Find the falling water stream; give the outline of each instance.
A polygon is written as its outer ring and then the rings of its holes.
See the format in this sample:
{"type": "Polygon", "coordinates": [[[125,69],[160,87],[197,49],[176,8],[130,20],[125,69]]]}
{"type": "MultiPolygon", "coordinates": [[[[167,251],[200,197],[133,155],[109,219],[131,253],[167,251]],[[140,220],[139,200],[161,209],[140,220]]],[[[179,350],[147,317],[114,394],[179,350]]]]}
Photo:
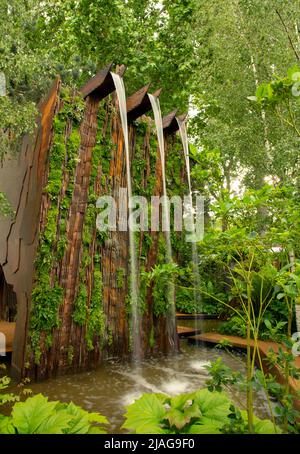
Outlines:
{"type": "MultiPolygon", "coordinates": [[[[180,120],[177,117],[177,122],[179,127],[179,131],[183,146],[186,165],[188,185],[189,192],[188,213],[190,220],[191,225],[194,226],[194,216],[191,179],[190,167],[189,148],[187,132],[186,126],[185,122],[180,120]]],[[[201,313],[201,299],[200,286],[201,282],[199,270],[199,259],[197,249],[197,244],[193,240],[191,244],[192,252],[193,280],[194,287],[195,313],[195,329],[197,326],[197,322],[196,313],[199,312],[201,313]]]]}
{"type": "Polygon", "coordinates": [[[129,141],[127,116],[126,93],[123,79],[117,74],[111,72],[115,87],[119,104],[120,117],[123,131],[126,160],[127,182],[128,197],[129,225],[130,268],[130,284],[132,313],[132,324],[131,328],[132,332],[132,337],[133,359],[140,362],[141,356],[140,332],[141,322],[138,305],[139,298],[137,274],[138,274],[137,265],[137,258],[134,232],[131,225],[130,225],[132,209],[131,203],[132,199],[132,188],[131,175],[130,158],[129,141]]]}
{"type": "MultiPolygon", "coordinates": [[[[166,263],[173,263],[170,230],[170,217],[167,195],[165,169],[165,151],[164,140],[163,125],[159,99],[151,94],[148,94],[154,115],[154,118],[156,127],[161,160],[162,168],[163,194],[163,216],[165,223],[166,253],[166,263]]],[[[175,340],[177,336],[176,329],[175,291],[174,283],[171,279],[168,286],[167,298],[169,310],[167,318],[167,326],[169,342],[172,347],[175,347],[175,340]]]]}

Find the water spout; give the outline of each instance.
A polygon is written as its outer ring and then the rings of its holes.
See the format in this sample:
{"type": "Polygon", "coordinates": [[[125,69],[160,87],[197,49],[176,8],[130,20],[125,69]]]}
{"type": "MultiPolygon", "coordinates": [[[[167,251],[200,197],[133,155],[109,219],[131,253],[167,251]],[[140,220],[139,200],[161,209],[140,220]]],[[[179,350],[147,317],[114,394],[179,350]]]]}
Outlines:
{"type": "MultiPolygon", "coordinates": [[[[137,274],[138,273],[137,266],[137,258],[134,232],[130,223],[129,224],[129,236],[130,258],[130,283],[131,299],[132,313],[131,326],[133,349],[133,359],[139,361],[141,358],[141,345],[140,338],[141,320],[138,303],[139,301],[139,294],[137,274]]],[[[127,116],[126,93],[124,83],[121,76],[112,72],[111,73],[115,85],[119,106],[120,115],[124,138],[126,161],[127,182],[128,198],[129,220],[131,220],[132,206],[131,207],[132,195],[132,184],[131,177],[130,156],[129,141],[127,116]]]]}
{"type": "MultiPolygon", "coordinates": [[[[190,165],[189,148],[187,130],[185,121],[181,121],[178,117],[177,122],[179,127],[179,131],[182,142],[186,166],[189,194],[189,199],[188,214],[190,219],[190,223],[194,228],[194,216],[193,201],[191,180],[190,165]]],[[[192,251],[193,273],[194,296],[195,304],[195,315],[197,312],[201,312],[201,297],[200,288],[201,282],[199,270],[199,259],[197,249],[197,244],[194,242],[191,243],[192,251]]],[[[196,317],[195,320],[195,328],[197,324],[196,317]]]]}
{"type": "MultiPolygon", "coordinates": [[[[157,133],[158,142],[160,153],[162,168],[163,194],[163,216],[165,221],[166,255],[166,263],[173,263],[170,230],[170,219],[166,185],[165,166],[165,149],[164,140],[163,125],[159,99],[155,96],[148,94],[154,115],[154,117],[157,133]]],[[[176,341],[177,337],[176,326],[175,292],[174,282],[171,280],[168,285],[167,298],[168,303],[167,326],[169,343],[172,349],[176,350],[176,341]]]]}

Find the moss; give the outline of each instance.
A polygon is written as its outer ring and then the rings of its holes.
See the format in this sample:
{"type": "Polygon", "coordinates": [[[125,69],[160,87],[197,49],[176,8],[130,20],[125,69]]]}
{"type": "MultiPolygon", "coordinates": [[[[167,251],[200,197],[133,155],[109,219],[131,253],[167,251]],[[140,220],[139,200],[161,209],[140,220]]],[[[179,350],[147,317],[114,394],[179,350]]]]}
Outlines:
{"type": "Polygon", "coordinates": [[[75,322],[81,326],[85,324],[87,317],[87,306],[88,294],[86,286],[84,283],[80,283],[79,290],[75,299],[74,303],[74,307],[72,317],[75,322]]]}
{"type": "MultiPolygon", "coordinates": [[[[90,257],[90,246],[93,240],[93,235],[95,234],[96,218],[97,213],[96,206],[97,196],[94,191],[95,183],[98,175],[100,163],[102,164],[103,151],[105,148],[101,131],[101,125],[103,114],[101,110],[98,116],[98,129],[95,146],[92,153],[92,158],[91,173],[89,187],[88,203],[84,221],[82,244],[82,252],[80,272],[79,276],[80,280],[79,290],[74,303],[73,320],[80,325],[86,324],[86,340],[88,350],[93,350],[95,336],[100,337],[102,343],[104,342],[105,326],[105,316],[103,311],[102,292],[102,274],[100,268],[100,254],[96,252],[94,257],[90,257]],[[91,265],[93,259],[94,263],[94,268],[92,292],[90,304],[89,302],[86,277],[87,277],[86,269],[91,265]]],[[[95,238],[98,239],[97,233],[95,238]]]]}
{"type": "Polygon", "coordinates": [[[116,270],[116,285],[118,289],[123,288],[125,280],[125,269],[121,267],[116,270]]]}
{"type": "Polygon", "coordinates": [[[67,355],[68,365],[71,366],[73,362],[74,356],[74,348],[73,346],[69,346],[68,349],[67,355]]]}
{"type": "Polygon", "coordinates": [[[86,331],[87,348],[92,351],[94,347],[93,342],[95,336],[99,336],[103,343],[104,338],[105,328],[105,315],[103,311],[102,296],[102,274],[100,270],[99,263],[97,268],[97,265],[94,270],[93,283],[93,288],[90,306],[88,312],[87,333],[86,331]]]}
{"type": "Polygon", "coordinates": [[[145,261],[147,257],[149,251],[153,243],[153,238],[151,234],[147,232],[144,232],[143,234],[142,249],[140,257],[140,260],[145,261]]]}
{"type": "MultiPolygon", "coordinates": [[[[166,271],[169,269],[165,263],[166,251],[166,244],[164,235],[160,233],[158,243],[158,250],[156,266],[149,275],[153,274],[154,270],[157,270],[152,280],[153,284],[152,294],[153,298],[153,312],[155,316],[159,316],[167,314],[169,309],[168,294],[168,289],[170,277],[168,273],[169,272],[162,272],[164,267],[166,271]],[[158,271],[161,270],[161,272],[158,271]]],[[[147,280],[149,279],[148,273],[145,273],[144,280],[148,286],[147,280]]]]}
{"type": "Polygon", "coordinates": [[[107,344],[110,346],[112,346],[113,342],[113,337],[112,328],[110,327],[108,327],[107,332],[107,344]]]}
{"type": "Polygon", "coordinates": [[[72,119],[73,124],[78,124],[82,121],[84,113],[85,108],[85,104],[84,100],[80,94],[75,92],[68,87],[62,87],[60,93],[60,97],[63,102],[63,109],[61,113],[61,117],[65,119],[72,119]]]}
{"type": "MultiPolygon", "coordinates": [[[[145,157],[145,136],[149,127],[148,122],[142,122],[138,123],[136,131],[135,144],[134,159],[132,163],[132,170],[133,192],[139,194],[137,195],[144,196],[150,198],[153,194],[154,188],[156,183],[156,179],[154,171],[147,179],[147,181],[144,181],[145,174],[145,170],[147,165],[147,161],[145,157]],[[144,189],[144,183],[146,183],[146,187],[144,189]]],[[[158,144],[157,139],[155,134],[151,134],[149,139],[150,149],[150,169],[155,169],[156,164],[158,144]]]]}
{"type": "Polygon", "coordinates": [[[152,325],[149,338],[149,345],[151,349],[153,349],[155,345],[155,337],[154,332],[154,328],[152,325]]]}
{"type": "Polygon", "coordinates": [[[131,293],[130,290],[130,286],[129,285],[127,295],[125,297],[125,309],[128,320],[131,316],[132,310],[131,293]]]}
{"type": "Polygon", "coordinates": [[[147,163],[145,159],[144,142],[144,137],[138,134],[136,135],[135,144],[134,159],[132,163],[132,173],[133,191],[137,193],[142,196],[145,195],[145,191],[143,189],[143,182],[144,174],[147,163]]]}

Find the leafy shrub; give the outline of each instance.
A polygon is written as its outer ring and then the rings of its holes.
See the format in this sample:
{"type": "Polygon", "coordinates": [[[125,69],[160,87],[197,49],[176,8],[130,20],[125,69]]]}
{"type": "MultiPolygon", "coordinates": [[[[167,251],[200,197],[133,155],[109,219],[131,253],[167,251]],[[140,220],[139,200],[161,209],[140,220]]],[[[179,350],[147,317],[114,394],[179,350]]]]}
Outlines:
{"type": "MultiPolygon", "coordinates": [[[[267,313],[267,315],[263,322],[260,326],[259,331],[259,338],[263,340],[271,340],[277,342],[281,342],[285,340],[286,336],[284,330],[287,324],[287,321],[280,321],[276,322],[270,313],[267,313]]],[[[231,318],[220,326],[219,331],[221,334],[234,335],[246,338],[246,325],[244,321],[240,317],[236,315],[231,318]]]]}
{"type": "Polygon", "coordinates": [[[243,319],[238,316],[233,316],[231,319],[223,323],[219,329],[219,332],[222,334],[235,335],[243,337],[246,337],[246,325],[243,319]]]}
{"type": "Polygon", "coordinates": [[[143,285],[150,286],[152,283],[153,287],[153,294],[154,306],[153,311],[156,316],[162,315],[167,313],[169,309],[168,293],[169,285],[179,272],[177,264],[173,263],[169,263],[157,264],[148,272],[143,272],[142,275],[143,285]]]}
{"type": "Polygon", "coordinates": [[[26,401],[15,403],[12,409],[11,416],[0,415],[0,434],[102,434],[106,432],[102,427],[103,424],[107,424],[106,418],[98,413],[90,413],[72,403],[67,404],[56,401],[48,401],[48,397],[38,394],[33,397],[29,397],[26,401]]]}
{"type": "MultiPolygon", "coordinates": [[[[126,420],[122,427],[138,434],[222,434],[225,427],[227,434],[230,430],[231,417],[234,407],[226,394],[218,392],[211,392],[207,389],[203,389],[192,393],[184,394],[173,397],[161,394],[144,394],[132,404],[127,407],[126,420]]],[[[261,420],[255,417],[254,420],[255,433],[275,433],[274,427],[271,421],[267,420],[261,420]]],[[[246,412],[241,411],[240,415],[245,423],[243,429],[247,430],[246,426],[247,418],[246,412]]]]}
{"type": "MultiPolygon", "coordinates": [[[[0,405],[3,405],[10,402],[14,402],[19,400],[19,396],[16,395],[12,393],[1,393],[0,396],[0,405]]],[[[2,391],[8,388],[9,385],[11,380],[8,376],[2,376],[4,377],[0,377],[0,391],[2,391]]]]}
{"type": "Polygon", "coordinates": [[[211,378],[205,382],[207,383],[209,391],[222,391],[222,387],[223,385],[227,386],[236,384],[242,381],[243,377],[241,373],[234,371],[224,363],[220,356],[216,361],[211,363],[208,365],[204,366],[208,372],[211,378]]]}

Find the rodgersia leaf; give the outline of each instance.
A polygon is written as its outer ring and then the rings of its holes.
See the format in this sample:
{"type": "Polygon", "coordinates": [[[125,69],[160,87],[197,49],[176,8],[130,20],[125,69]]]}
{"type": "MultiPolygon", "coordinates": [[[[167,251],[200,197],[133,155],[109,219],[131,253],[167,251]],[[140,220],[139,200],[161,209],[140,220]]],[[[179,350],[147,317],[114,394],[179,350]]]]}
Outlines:
{"type": "Polygon", "coordinates": [[[167,432],[162,427],[162,421],[166,414],[166,410],[163,405],[162,400],[156,394],[144,394],[144,395],[127,408],[126,420],[122,427],[140,434],[161,434],[167,432]]]}
{"type": "Polygon", "coordinates": [[[38,431],[39,427],[49,419],[53,413],[57,403],[56,401],[48,402],[48,398],[41,394],[37,394],[36,396],[28,398],[25,402],[20,402],[14,405],[12,412],[12,421],[17,430],[19,434],[30,434],[39,433],[38,431]]]}

